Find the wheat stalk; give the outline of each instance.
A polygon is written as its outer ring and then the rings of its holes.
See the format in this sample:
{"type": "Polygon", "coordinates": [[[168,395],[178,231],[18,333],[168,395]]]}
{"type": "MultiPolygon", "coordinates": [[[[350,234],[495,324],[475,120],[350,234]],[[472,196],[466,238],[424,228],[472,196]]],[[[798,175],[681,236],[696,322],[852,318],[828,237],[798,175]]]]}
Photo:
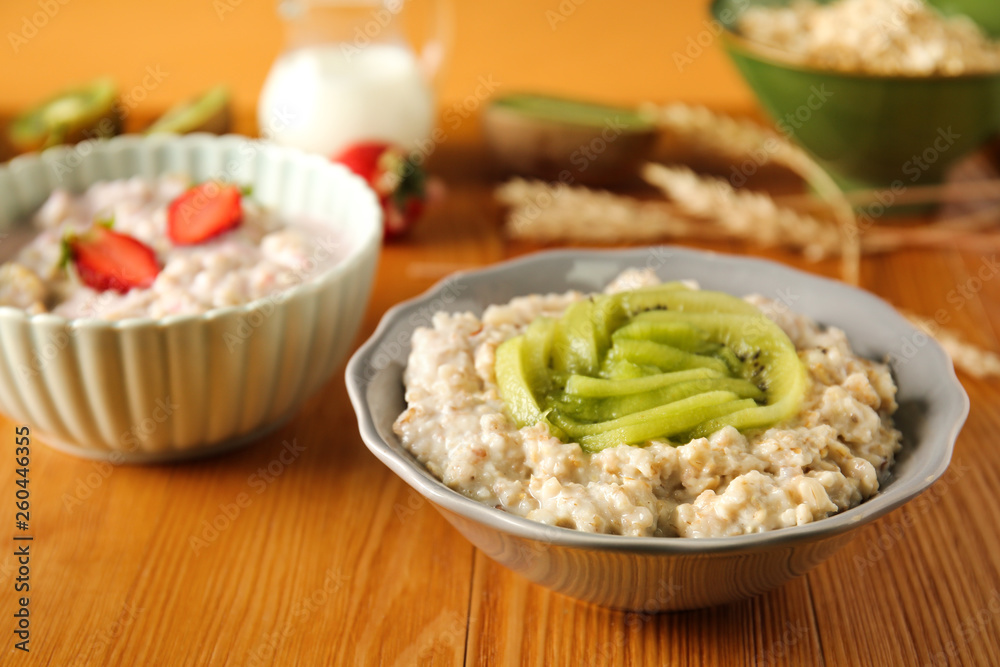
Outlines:
{"type": "Polygon", "coordinates": [[[663,106],[647,104],[641,108],[642,112],[655,121],[663,131],[679,136],[736,163],[741,163],[748,159],[761,163],[771,163],[783,166],[799,176],[827,203],[838,226],[840,235],[843,279],[850,284],[858,284],[860,273],[860,234],[853,208],[841,190],[827,173],[804,151],[790,142],[786,137],[749,120],[739,119],[712,111],[704,107],[677,103],[663,106]]]}

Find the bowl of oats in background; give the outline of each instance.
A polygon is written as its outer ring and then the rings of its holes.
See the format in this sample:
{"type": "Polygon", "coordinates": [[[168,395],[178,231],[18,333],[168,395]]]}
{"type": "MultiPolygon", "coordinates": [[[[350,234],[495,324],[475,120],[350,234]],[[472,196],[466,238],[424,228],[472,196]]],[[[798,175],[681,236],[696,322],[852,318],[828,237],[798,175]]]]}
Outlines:
{"type": "Polygon", "coordinates": [[[909,187],[942,182],[948,167],[995,136],[1000,130],[1000,43],[989,35],[996,22],[982,9],[974,13],[983,25],[960,13],[963,3],[936,1],[947,14],[922,0],[835,0],[796,2],[785,0],[713,0],[711,14],[724,28],[722,39],[728,54],[780,131],[797,140],[847,189],[882,188],[897,194],[909,187]]]}

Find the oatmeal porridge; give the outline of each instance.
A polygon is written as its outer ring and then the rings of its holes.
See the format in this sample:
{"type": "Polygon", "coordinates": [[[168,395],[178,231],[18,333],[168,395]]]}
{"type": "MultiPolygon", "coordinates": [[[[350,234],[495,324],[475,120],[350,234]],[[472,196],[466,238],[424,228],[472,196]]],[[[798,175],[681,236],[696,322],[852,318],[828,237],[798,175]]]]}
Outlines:
{"type": "Polygon", "coordinates": [[[315,277],[347,254],[343,242],[319,223],[306,219],[285,220],[238,191],[234,186],[218,186],[233,190],[229,209],[221,209],[209,196],[205,202],[191,196],[192,210],[198,213],[201,237],[182,237],[170,230],[171,207],[197,190],[185,177],[169,176],[153,180],[138,178],[97,183],[79,195],[61,189],[54,191],[32,219],[39,234],[14,258],[0,267],[0,305],[17,307],[32,313],[48,312],[70,318],[91,317],[111,320],[201,313],[216,308],[243,304],[275,294],[315,277]],[[131,285],[126,277],[102,282],[99,274],[112,272],[115,264],[127,263],[148,258],[148,272],[131,285]],[[87,239],[99,232],[105,236],[72,254],[74,239],[87,239]]]}
{"type": "Polygon", "coordinates": [[[738,28],[743,35],[762,44],[782,50],[802,60],[803,64],[832,70],[883,75],[922,76],[942,75],[949,76],[1000,71],[1000,44],[990,40],[972,20],[964,16],[943,17],[922,0],[836,0],[825,5],[808,0],[798,0],[785,7],[750,6],[739,18],[738,28]]]}
{"type": "MultiPolygon", "coordinates": [[[[559,329],[577,306],[611,298],[575,292],[517,297],[507,304],[488,306],[481,318],[469,313],[436,313],[432,326],[416,329],[404,378],[407,407],[393,426],[405,447],[443,483],[479,502],[534,521],[589,532],[634,536],[716,537],[758,532],[806,524],[857,505],[877,492],[888,476],[901,439],[893,424],[896,388],[887,365],[855,356],[843,331],[825,328],[775,302],[755,295],[742,300],[677,284],[683,302],[738,300],[740,317],[761,319],[756,354],[731,336],[727,339],[737,358],[720,345],[700,348],[706,356],[669,352],[684,363],[665,374],[663,362],[644,373],[616,372],[644,366],[626,354],[592,378],[551,370],[562,388],[541,408],[532,402],[539,392],[519,398],[508,388],[504,346],[530,340],[539,322],[552,321],[557,331],[551,348],[543,347],[546,365],[558,367],[559,329]],[[761,351],[779,337],[792,358],[770,355],[775,376],[756,375],[761,351]],[[701,387],[701,394],[670,393],[681,384],[661,386],[659,398],[629,391],[666,383],[671,375],[701,387]],[[760,387],[737,377],[722,377],[730,362],[760,387]],[[661,424],[670,437],[648,437],[650,423],[661,424]],[[571,390],[603,392],[603,398],[573,398],[571,390]],[[786,396],[764,396],[784,382],[786,396]],[[630,401],[638,412],[619,409],[630,401]],[[784,401],[782,411],[763,414],[784,401]],[[688,410],[673,409],[687,400],[688,410]]],[[[672,331],[676,341],[688,340],[693,327],[653,309],[639,314],[610,337],[641,352],[652,347],[622,338],[629,331],[672,331]]],[[[611,283],[605,293],[626,298],[659,282],[651,272],[629,271],[611,283]]],[[[714,316],[693,315],[692,321],[711,325],[714,316]]],[[[609,340],[608,362],[618,343],[609,340]]],[[[757,335],[745,328],[743,337],[757,335]]]]}

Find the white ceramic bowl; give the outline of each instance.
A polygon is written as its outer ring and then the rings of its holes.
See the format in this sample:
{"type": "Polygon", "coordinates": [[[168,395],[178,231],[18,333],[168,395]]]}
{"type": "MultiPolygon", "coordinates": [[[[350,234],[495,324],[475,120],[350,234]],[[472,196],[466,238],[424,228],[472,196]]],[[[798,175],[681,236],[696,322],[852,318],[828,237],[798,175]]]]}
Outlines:
{"type": "Polygon", "coordinates": [[[195,315],[113,321],[65,318],[49,314],[30,315],[12,307],[0,307],[0,410],[17,423],[29,424],[43,442],[77,455],[118,461],[149,462],[200,456],[248,442],[292,416],[305,399],[327,381],[348,352],[368,301],[382,236],[380,210],[373,194],[360,178],[326,159],[239,136],[194,135],[182,136],[121,137],[19,157],[0,167],[0,232],[14,235],[57,186],[79,191],[98,181],[181,173],[195,180],[220,179],[253,186],[253,198],[287,216],[302,214],[321,222],[348,247],[342,262],[273,297],[195,315]]]}
{"type": "Polygon", "coordinates": [[[477,271],[455,274],[421,296],[388,310],[372,337],[357,351],[347,367],[347,387],[358,417],[362,437],[372,453],[437,508],[448,521],[487,556],[538,583],[565,594],[602,605],[645,612],[695,608],[736,601],[773,588],[817,565],[858,534],[858,529],[922,493],[947,469],[954,443],[969,410],[969,401],[944,351],[885,302],[867,292],[766,261],[666,247],[612,251],[558,251],[541,253],[477,271]],[[844,329],[856,353],[873,359],[888,359],[899,388],[896,424],[905,438],[888,483],[873,497],[858,506],[814,523],[763,533],[720,538],[655,538],[593,534],[545,525],[489,507],[452,490],[439,481],[404,448],[391,426],[405,406],[402,377],[415,328],[430,325],[430,315],[438,310],[481,314],[488,304],[505,303],[517,295],[570,290],[593,291],[630,266],[653,268],[662,280],[695,279],[704,287],[742,296],[753,292],[779,300],[820,323],[844,329]]]}

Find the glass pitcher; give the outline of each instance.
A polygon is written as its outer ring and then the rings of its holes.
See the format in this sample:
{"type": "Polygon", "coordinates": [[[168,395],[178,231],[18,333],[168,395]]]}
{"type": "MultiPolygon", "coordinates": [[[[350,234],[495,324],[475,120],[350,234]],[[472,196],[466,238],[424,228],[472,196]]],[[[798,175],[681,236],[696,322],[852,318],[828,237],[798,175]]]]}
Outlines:
{"type": "Polygon", "coordinates": [[[444,39],[450,24],[446,17],[447,0],[429,0],[435,34],[417,54],[404,35],[404,16],[413,0],[282,0],[278,9],[287,26],[286,47],[274,63],[263,86],[257,110],[260,134],[280,144],[332,156],[356,141],[381,140],[413,149],[418,142],[427,139],[433,129],[435,109],[432,83],[444,59],[444,39]]]}

